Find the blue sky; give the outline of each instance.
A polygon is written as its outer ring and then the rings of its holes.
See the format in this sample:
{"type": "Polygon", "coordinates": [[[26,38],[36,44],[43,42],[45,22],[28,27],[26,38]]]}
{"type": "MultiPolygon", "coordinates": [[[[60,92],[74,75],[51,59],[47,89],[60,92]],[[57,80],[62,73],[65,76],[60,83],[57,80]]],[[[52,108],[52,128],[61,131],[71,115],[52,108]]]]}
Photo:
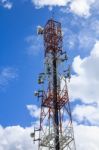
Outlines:
{"type": "MultiPolygon", "coordinates": [[[[55,19],[61,22],[62,26],[64,42],[63,47],[67,52],[72,69],[71,83],[68,85],[70,98],[72,102],[72,109],[74,120],[75,135],[78,149],[80,150],[87,149],[94,150],[98,150],[99,145],[97,139],[99,139],[98,135],[95,135],[96,132],[99,133],[99,119],[98,115],[99,111],[99,96],[98,92],[99,86],[99,70],[98,72],[99,61],[99,4],[98,0],[64,0],[54,1],[45,0],[47,1],[39,0],[9,0],[0,0],[0,126],[0,138],[3,139],[1,132],[2,131],[4,135],[8,131],[12,134],[17,135],[17,130],[21,133],[14,142],[8,141],[6,145],[10,147],[10,149],[20,150],[24,150],[24,136],[28,135],[32,129],[33,123],[35,120],[38,121],[39,110],[38,103],[34,96],[34,91],[38,89],[37,80],[38,74],[43,71],[44,54],[43,45],[43,41],[42,37],[37,36],[37,26],[39,25],[44,26],[49,18],[51,17],[54,10],[54,15],[55,19]],[[85,139],[83,134],[86,131],[88,135],[85,139]],[[87,139],[91,143],[89,148],[88,146],[87,139]],[[21,142],[17,140],[21,138],[21,142]],[[80,143],[85,143],[82,145],[78,144],[80,143]],[[82,133],[79,136],[79,131],[82,133]],[[83,140],[81,142],[79,137],[83,140]]],[[[25,148],[31,150],[35,147],[31,143],[30,139],[26,137],[25,141],[26,145],[25,148]]],[[[4,144],[2,139],[0,145],[1,150],[8,150],[4,144]]]]}
{"type": "MultiPolygon", "coordinates": [[[[19,2],[15,1],[14,4],[13,8],[11,10],[7,10],[2,7],[0,7],[0,15],[1,13],[0,22],[1,22],[0,27],[0,31],[1,35],[0,37],[1,41],[0,48],[0,65],[1,73],[4,68],[9,68],[7,67],[13,68],[12,76],[14,72],[18,75],[16,77],[10,81],[8,81],[8,84],[0,87],[0,108],[1,112],[0,117],[0,123],[4,126],[11,125],[15,125],[19,124],[23,126],[29,125],[31,122],[29,115],[29,114],[26,108],[26,104],[30,103],[30,104],[34,102],[33,96],[33,92],[37,85],[36,84],[37,75],[42,68],[40,67],[42,67],[40,62],[43,62],[42,58],[41,60],[41,55],[35,54],[28,54],[29,52],[28,51],[29,45],[26,41],[27,38],[33,35],[36,36],[36,28],[38,24],[44,25],[46,21],[48,16],[50,16],[51,12],[50,14],[47,9],[38,10],[34,9],[32,3],[28,2],[23,3],[22,1],[19,2]],[[42,14],[46,12],[46,16],[42,14]]],[[[41,51],[43,57],[43,50],[41,49],[38,51],[41,51]]],[[[38,50],[33,49],[34,53],[38,50]]]]}

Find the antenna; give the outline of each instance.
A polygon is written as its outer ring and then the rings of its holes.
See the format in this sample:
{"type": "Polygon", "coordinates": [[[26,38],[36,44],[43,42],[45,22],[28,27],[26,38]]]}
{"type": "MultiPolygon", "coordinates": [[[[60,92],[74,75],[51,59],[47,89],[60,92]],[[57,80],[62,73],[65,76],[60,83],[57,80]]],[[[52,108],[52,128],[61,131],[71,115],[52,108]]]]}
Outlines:
{"type": "Polygon", "coordinates": [[[55,11],[53,10],[51,15],[53,16],[51,17],[54,21],[55,15],[55,11]]]}
{"type": "Polygon", "coordinates": [[[53,10],[52,15],[53,20],[54,19],[55,13],[53,10]]]}
{"type": "Polygon", "coordinates": [[[37,26],[37,34],[39,35],[43,35],[44,29],[43,27],[39,26],[37,26]]]}

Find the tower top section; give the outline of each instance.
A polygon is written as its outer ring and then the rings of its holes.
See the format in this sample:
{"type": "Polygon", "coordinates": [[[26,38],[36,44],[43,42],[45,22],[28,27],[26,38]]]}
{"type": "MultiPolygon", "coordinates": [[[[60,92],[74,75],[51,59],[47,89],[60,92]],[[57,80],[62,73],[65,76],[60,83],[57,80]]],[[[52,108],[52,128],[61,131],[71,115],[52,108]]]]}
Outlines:
{"type": "Polygon", "coordinates": [[[57,52],[62,51],[62,34],[61,27],[61,23],[56,21],[52,19],[48,20],[48,21],[44,28],[44,43],[45,51],[45,55],[48,53],[53,53],[54,52],[59,53],[57,52]]]}

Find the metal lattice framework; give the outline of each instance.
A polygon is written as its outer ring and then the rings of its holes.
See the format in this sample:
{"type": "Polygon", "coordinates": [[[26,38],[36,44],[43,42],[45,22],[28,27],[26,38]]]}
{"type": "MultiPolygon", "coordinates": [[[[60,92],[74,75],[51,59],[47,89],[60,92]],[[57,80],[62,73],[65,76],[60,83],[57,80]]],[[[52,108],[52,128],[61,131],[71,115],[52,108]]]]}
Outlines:
{"type": "Polygon", "coordinates": [[[73,128],[72,121],[69,99],[67,85],[67,81],[66,83],[67,78],[70,78],[70,71],[68,67],[66,69],[66,63],[68,59],[67,56],[66,52],[63,52],[62,48],[63,40],[61,27],[61,23],[57,22],[52,19],[50,19],[45,26],[44,29],[39,29],[39,33],[43,35],[44,39],[45,57],[45,71],[44,73],[40,73],[38,81],[42,88],[37,92],[35,94],[39,99],[41,103],[40,123],[40,127],[39,128],[34,130],[34,133],[31,134],[32,137],[34,137],[34,141],[38,140],[39,142],[39,150],[76,150],[75,145],[73,128]],[[36,139],[36,131],[40,132],[39,133],[39,138],[36,139]]]}

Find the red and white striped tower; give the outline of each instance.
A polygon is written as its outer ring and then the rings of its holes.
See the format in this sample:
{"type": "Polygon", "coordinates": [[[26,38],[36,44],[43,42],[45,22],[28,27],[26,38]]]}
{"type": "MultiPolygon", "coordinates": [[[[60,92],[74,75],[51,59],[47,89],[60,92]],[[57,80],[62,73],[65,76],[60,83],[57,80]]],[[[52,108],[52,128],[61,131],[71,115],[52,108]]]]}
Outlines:
{"type": "Polygon", "coordinates": [[[70,69],[67,65],[68,60],[66,52],[64,52],[62,47],[63,41],[62,31],[61,27],[61,23],[54,20],[55,19],[49,19],[47,23],[44,28],[39,27],[38,30],[38,34],[42,35],[44,39],[44,56],[45,62],[44,64],[45,68],[44,73],[40,73],[39,75],[38,82],[41,86],[40,90],[39,90],[34,94],[39,98],[41,106],[40,120],[40,124],[39,128],[35,128],[33,133],[31,135],[34,139],[34,141],[38,140],[39,141],[39,145],[38,149],[41,150],[76,150],[74,136],[72,121],[72,117],[70,108],[69,95],[68,97],[67,81],[66,83],[67,78],[70,78],[70,69]],[[39,138],[36,137],[36,132],[38,132],[39,138]]]}

